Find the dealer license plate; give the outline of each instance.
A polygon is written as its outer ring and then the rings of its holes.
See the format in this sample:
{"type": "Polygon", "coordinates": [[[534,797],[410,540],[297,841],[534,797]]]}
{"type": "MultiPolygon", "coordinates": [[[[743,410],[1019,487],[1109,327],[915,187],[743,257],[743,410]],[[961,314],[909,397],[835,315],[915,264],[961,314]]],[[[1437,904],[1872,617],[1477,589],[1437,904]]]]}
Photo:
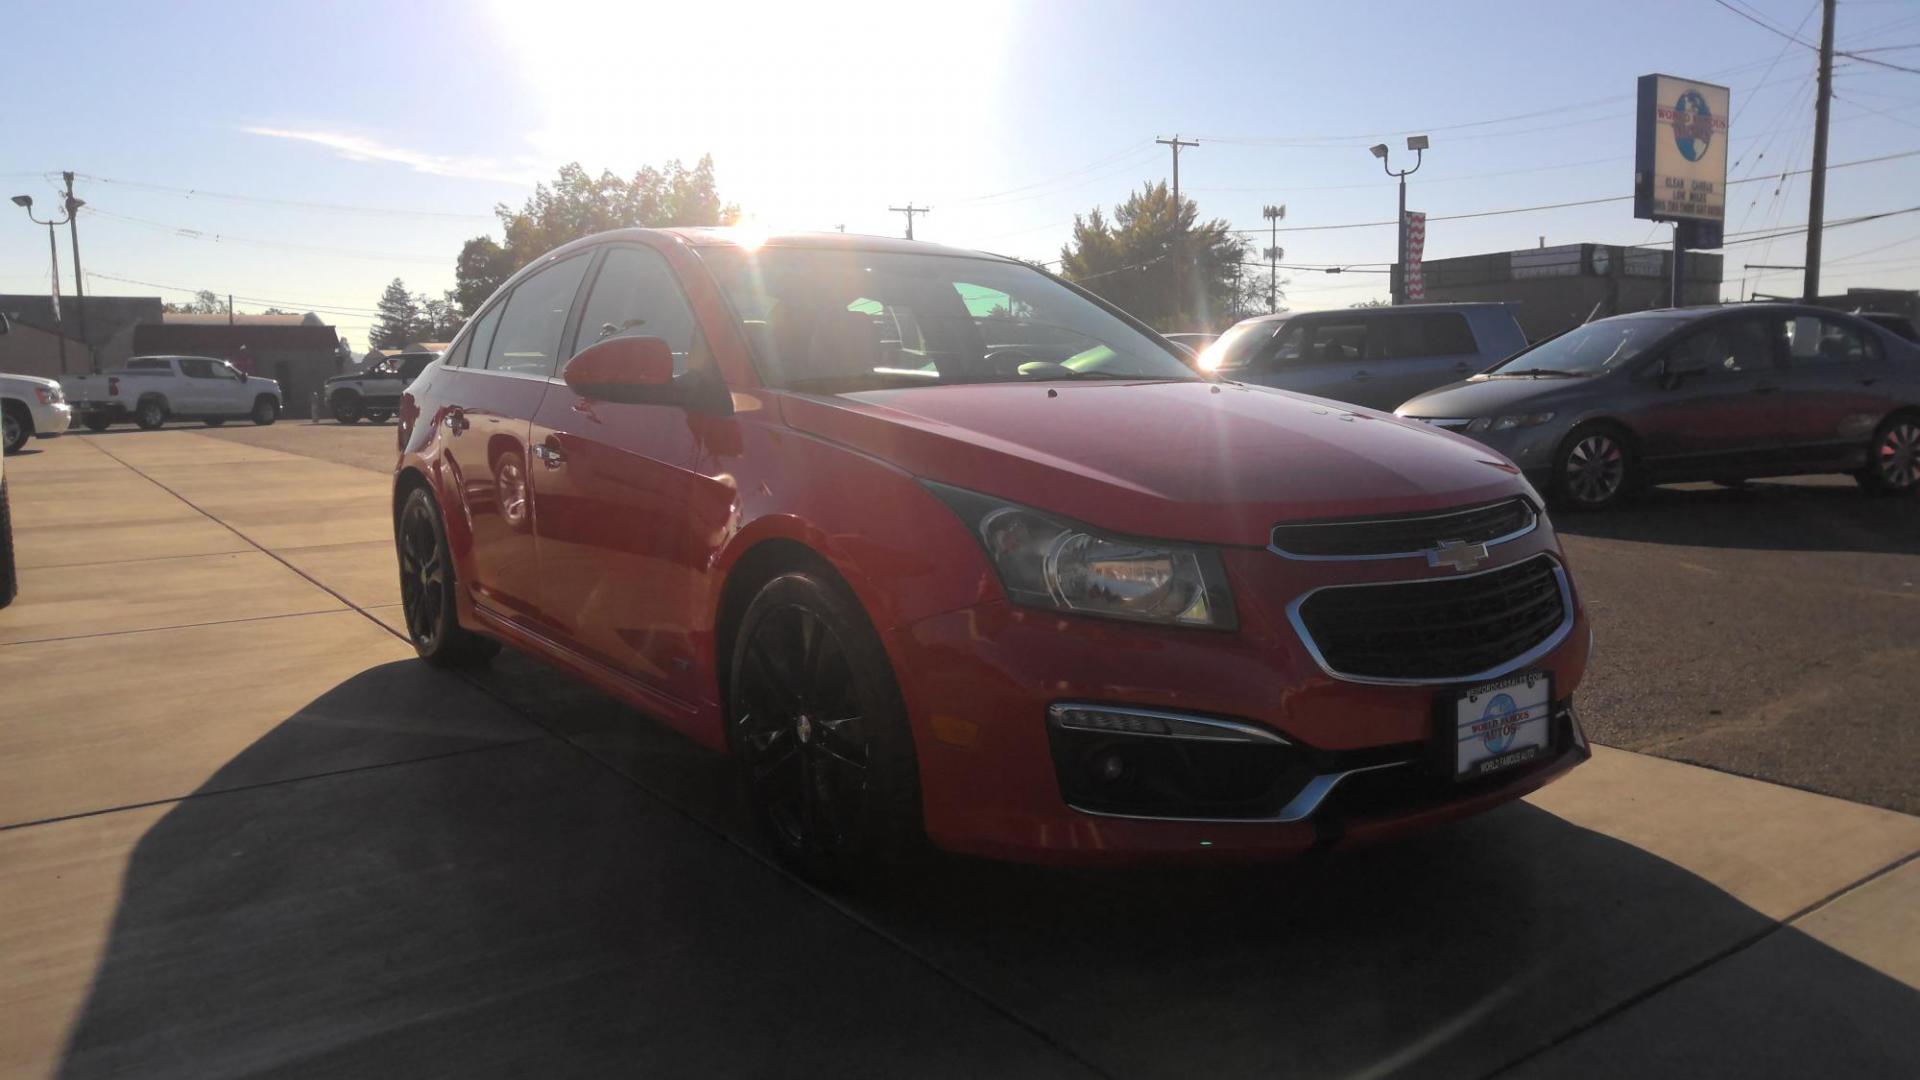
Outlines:
{"type": "Polygon", "coordinates": [[[1550,744],[1551,678],[1545,672],[1529,672],[1509,677],[1461,692],[1455,702],[1455,779],[1471,780],[1538,760],[1547,753],[1550,744]]]}

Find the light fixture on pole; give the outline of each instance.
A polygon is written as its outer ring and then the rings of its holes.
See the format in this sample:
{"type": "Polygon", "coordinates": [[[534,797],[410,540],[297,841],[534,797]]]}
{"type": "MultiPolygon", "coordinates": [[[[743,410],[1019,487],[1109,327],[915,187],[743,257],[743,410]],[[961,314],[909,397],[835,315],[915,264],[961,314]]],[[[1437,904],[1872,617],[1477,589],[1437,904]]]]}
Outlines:
{"type": "Polygon", "coordinates": [[[59,275],[55,226],[67,223],[71,217],[71,208],[67,218],[41,220],[34,216],[32,210],[33,198],[28,195],[17,195],[12,197],[12,202],[26,211],[31,222],[47,225],[48,231],[52,282],[50,299],[57,327],[59,361],[62,375],[68,374],[66,351],[67,337],[59,303],[59,275]]]}
{"type": "Polygon", "coordinates": [[[1271,313],[1277,313],[1277,261],[1284,256],[1284,251],[1277,243],[1277,222],[1285,217],[1286,209],[1285,204],[1264,206],[1263,215],[1270,223],[1270,245],[1263,253],[1270,263],[1269,307],[1271,313]]]}
{"type": "Polygon", "coordinates": [[[1396,224],[1397,232],[1396,267],[1393,280],[1392,299],[1395,304],[1403,303],[1405,299],[1407,240],[1406,177],[1417,171],[1423,159],[1423,151],[1431,146],[1427,135],[1408,136],[1406,144],[1408,150],[1416,153],[1415,166],[1396,172],[1389,163],[1389,147],[1384,143],[1371,146],[1370,153],[1381,161],[1388,176],[1397,178],[1399,182],[1399,212],[1396,224]]]}

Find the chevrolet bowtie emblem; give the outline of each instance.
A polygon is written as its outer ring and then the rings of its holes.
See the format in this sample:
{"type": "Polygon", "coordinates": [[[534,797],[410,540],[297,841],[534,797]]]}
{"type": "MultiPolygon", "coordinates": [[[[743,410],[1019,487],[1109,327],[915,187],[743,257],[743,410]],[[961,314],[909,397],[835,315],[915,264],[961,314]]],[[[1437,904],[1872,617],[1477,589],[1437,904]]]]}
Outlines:
{"type": "Polygon", "coordinates": [[[1485,544],[1445,539],[1427,553],[1430,566],[1437,567],[1446,566],[1458,571],[1465,571],[1480,565],[1488,556],[1485,544]]]}

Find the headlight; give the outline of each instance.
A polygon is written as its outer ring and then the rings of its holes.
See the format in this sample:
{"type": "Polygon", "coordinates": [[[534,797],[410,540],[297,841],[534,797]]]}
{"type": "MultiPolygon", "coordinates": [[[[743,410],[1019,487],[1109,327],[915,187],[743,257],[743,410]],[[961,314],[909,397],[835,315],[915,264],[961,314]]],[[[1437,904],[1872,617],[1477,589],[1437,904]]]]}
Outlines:
{"type": "Polygon", "coordinates": [[[1544,412],[1477,418],[1470,422],[1464,430],[1468,434],[1476,434],[1491,431],[1495,432],[1518,428],[1537,426],[1551,421],[1555,414],[1550,411],[1544,412]]]}
{"type": "Polygon", "coordinates": [[[1072,522],[985,495],[925,481],[925,486],[955,510],[985,549],[1011,601],[1022,605],[1173,625],[1230,629],[1237,625],[1230,593],[1217,552],[1204,547],[1107,535],[1072,522]]]}

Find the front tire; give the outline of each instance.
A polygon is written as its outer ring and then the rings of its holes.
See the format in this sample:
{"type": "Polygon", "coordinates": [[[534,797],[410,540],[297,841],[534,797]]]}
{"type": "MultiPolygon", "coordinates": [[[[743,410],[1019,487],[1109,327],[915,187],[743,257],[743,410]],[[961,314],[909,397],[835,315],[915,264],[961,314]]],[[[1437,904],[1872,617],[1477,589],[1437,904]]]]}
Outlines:
{"type": "Polygon", "coordinates": [[[454,568],[443,524],[432,494],[423,487],[410,491],[397,521],[396,538],[404,618],[409,638],[421,659],[436,667],[458,667],[483,665],[499,651],[499,644],[461,627],[456,614],[457,591],[454,568]]]}
{"type": "Polygon", "coordinates": [[[1860,486],[1870,493],[1890,496],[1911,495],[1920,490],[1920,416],[1902,414],[1891,417],[1880,426],[1869,449],[1868,465],[1854,475],[1860,486]]]}
{"type": "Polygon", "coordinates": [[[358,423],[364,415],[363,403],[356,394],[341,394],[332,399],[330,407],[334,417],[339,423],[349,425],[358,423]]]}
{"type": "Polygon", "coordinates": [[[278,403],[272,398],[265,395],[257,398],[250,413],[250,418],[256,426],[267,426],[272,424],[278,419],[279,411],[278,403]]]}
{"type": "Polygon", "coordinates": [[[17,453],[26,444],[32,433],[32,427],[30,419],[23,408],[13,403],[0,404],[0,452],[7,454],[17,453]]]}
{"type": "Polygon", "coordinates": [[[136,409],[135,418],[136,425],[143,430],[154,430],[163,426],[167,419],[168,411],[163,401],[156,398],[150,398],[139,403],[136,409]]]}
{"type": "Polygon", "coordinates": [[[0,609],[8,606],[17,594],[17,576],[10,521],[10,507],[5,479],[0,478],[0,609]]]}
{"type": "Polygon", "coordinates": [[[833,883],[919,847],[924,840],[916,757],[904,703],[878,635],[858,605],[841,586],[813,572],[799,571],[780,575],[762,587],[743,616],[732,650],[728,700],[728,735],[752,817],[778,858],[805,878],[833,883]]]}
{"type": "Polygon", "coordinates": [[[1631,490],[1636,478],[1632,451],[1623,432],[1614,427],[1596,424],[1574,429],[1562,443],[1555,457],[1552,490],[1555,503],[1562,509],[1589,511],[1605,509],[1617,505],[1631,490]]]}

